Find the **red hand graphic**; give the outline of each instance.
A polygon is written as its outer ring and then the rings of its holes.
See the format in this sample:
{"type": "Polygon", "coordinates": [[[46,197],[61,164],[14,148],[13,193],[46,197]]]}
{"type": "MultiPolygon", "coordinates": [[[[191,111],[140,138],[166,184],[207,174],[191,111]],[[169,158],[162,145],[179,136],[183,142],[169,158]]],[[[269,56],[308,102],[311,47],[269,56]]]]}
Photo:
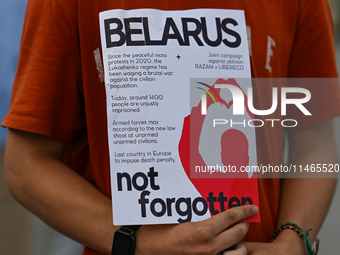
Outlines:
{"type": "MultiPolygon", "coordinates": [[[[199,152],[199,140],[205,116],[201,114],[201,102],[197,107],[193,107],[190,115],[185,118],[182,133],[181,139],[179,143],[179,152],[182,164],[188,177],[204,199],[208,201],[208,206],[212,215],[229,208],[239,205],[249,203],[249,196],[253,203],[259,206],[258,195],[258,187],[256,178],[247,179],[248,173],[242,173],[244,178],[226,178],[228,173],[221,172],[210,174],[209,171],[203,173],[199,173],[199,178],[190,178],[190,159],[191,161],[191,175],[195,170],[195,166],[207,167],[199,152]]],[[[249,160],[248,153],[248,141],[245,135],[241,132],[235,129],[229,129],[221,136],[221,159],[224,166],[232,165],[238,167],[248,165],[249,160]]],[[[214,103],[211,97],[207,97],[207,108],[214,103]]],[[[260,214],[248,220],[256,222],[260,221],[260,214]]],[[[227,103],[222,99],[222,104],[230,108],[232,101],[227,103]]],[[[228,79],[228,84],[237,83],[232,79],[228,79]]],[[[210,93],[215,94],[212,89],[208,89],[210,93]]],[[[216,89],[217,93],[220,93],[220,89],[216,89]]],[[[240,173],[237,173],[238,177],[240,177],[240,173]]],[[[217,82],[226,82],[218,80],[217,82]]]]}

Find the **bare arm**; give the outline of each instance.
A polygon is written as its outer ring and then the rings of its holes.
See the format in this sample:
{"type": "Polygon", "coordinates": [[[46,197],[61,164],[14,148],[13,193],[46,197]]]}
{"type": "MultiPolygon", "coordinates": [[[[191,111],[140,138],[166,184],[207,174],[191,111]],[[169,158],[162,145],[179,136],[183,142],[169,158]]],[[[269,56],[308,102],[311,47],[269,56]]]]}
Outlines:
{"type": "MultiPolygon", "coordinates": [[[[313,242],[325,218],[331,203],[335,188],[337,179],[333,178],[317,178],[313,179],[301,178],[282,179],[281,198],[277,227],[286,222],[293,222],[299,225],[305,231],[312,228],[313,230],[309,233],[313,242]]],[[[321,163],[334,164],[338,162],[333,127],[333,121],[327,121],[305,131],[291,134],[289,138],[290,155],[289,159],[291,164],[302,165],[308,165],[321,163]]],[[[283,230],[272,244],[250,243],[247,244],[248,254],[254,255],[259,254],[306,254],[305,250],[305,246],[300,237],[293,230],[283,230]]],[[[334,177],[330,173],[328,177],[334,177]]]]}
{"type": "Polygon", "coordinates": [[[47,137],[29,133],[9,129],[8,134],[5,156],[5,164],[7,184],[12,195],[22,204],[52,227],[73,239],[94,249],[106,253],[112,245],[113,234],[116,229],[112,223],[112,218],[111,203],[110,199],[103,194],[75,172],[61,162],[64,149],[64,144],[53,140],[47,137]]]}
{"type": "MultiPolygon", "coordinates": [[[[311,240],[313,241],[320,229],[328,211],[331,203],[337,182],[336,175],[329,173],[320,173],[323,178],[303,179],[299,178],[291,179],[283,179],[282,186],[280,212],[278,220],[278,225],[288,221],[296,222],[305,232],[309,229],[314,229],[310,232],[311,240]]],[[[311,129],[291,135],[289,140],[290,146],[290,163],[311,167],[312,164],[334,164],[338,163],[337,150],[335,142],[333,121],[328,121],[318,125],[311,129]]],[[[304,175],[307,177],[316,173],[308,173],[304,175]]]]}
{"type": "MultiPolygon", "coordinates": [[[[52,227],[64,234],[81,243],[105,254],[110,254],[114,232],[117,228],[112,222],[111,200],[80,176],[61,162],[64,148],[64,144],[43,136],[15,130],[9,130],[5,158],[6,177],[9,189],[13,196],[22,204],[52,227]]],[[[142,226],[137,232],[137,242],[136,255],[170,254],[208,254],[215,255],[219,252],[239,242],[244,236],[248,229],[247,223],[236,223],[244,219],[250,217],[257,213],[256,206],[244,206],[228,210],[207,220],[195,223],[189,223],[169,225],[142,226]]]]}

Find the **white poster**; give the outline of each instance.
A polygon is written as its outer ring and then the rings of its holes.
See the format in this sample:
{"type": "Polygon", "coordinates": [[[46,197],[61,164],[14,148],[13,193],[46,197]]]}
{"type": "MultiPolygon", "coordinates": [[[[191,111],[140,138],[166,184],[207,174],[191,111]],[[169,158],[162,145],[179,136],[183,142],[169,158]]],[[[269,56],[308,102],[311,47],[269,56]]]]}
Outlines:
{"type": "Polygon", "coordinates": [[[203,220],[211,216],[211,204],[200,193],[184,170],[179,153],[179,144],[182,133],[184,118],[190,114],[190,83],[201,78],[214,84],[219,78],[251,78],[245,18],[242,10],[203,9],[180,11],[164,11],[152,9],[140,9],[136,10],[111,10],[100,13],[100,28],[105,76],[108,128],[114,225],[173,223],[203,220]]]}

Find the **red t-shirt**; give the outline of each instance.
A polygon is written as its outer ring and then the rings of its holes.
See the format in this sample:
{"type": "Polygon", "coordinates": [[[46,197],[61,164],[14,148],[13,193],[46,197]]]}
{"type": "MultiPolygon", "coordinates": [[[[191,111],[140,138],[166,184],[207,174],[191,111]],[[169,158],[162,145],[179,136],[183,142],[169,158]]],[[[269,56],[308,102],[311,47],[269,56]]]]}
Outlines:
{"type": "MultiPolygon", "coordinates": [[[[70,144],[65,160],[68,164],[107,196],[111,196],[107,129],[106,100],[101,59],[98,54],[101,50],[99,23],[99,12],[112,9],[127,9],[149,8],[167,10],[180,10],[201,8],[240,9],[245,11],[250,51],[251,70],[253,78],[264,77],[337,77],[333,45],[332,24],[327,0],[293,0],[271,1],[262,0],[254,1],[241,0],[235,1],[200,0],[194,1],[156,1],[150,0],[122,1],[29,0],[23,32],[18,69],[14,84],[10,111],[1,124],[7,127],[45,135],[62,142],[70,144]]],[[[259,194],[262,223],[252,223],[245,240],[267,242],[275,231],[280,197],[280,179],[259,179],[259,194]]],[[[257,140],[267,141],[258,146],[258,163],[277,165],[282,164],[283,140],[283,128],[263,129],[256,133],[257,140]]],[[[324,107],[314,112],[309,121],[300,123],[298,128],[305,129],[325,120],[340,115],[340,98],[337,84],[315,89],[324,107]]],[[[264,101],[265,95],[258,93],[258,98],[254,99],[254,103],[264,101]]],[[[83,254],[100,254],[86,248],[83,254]]]]}

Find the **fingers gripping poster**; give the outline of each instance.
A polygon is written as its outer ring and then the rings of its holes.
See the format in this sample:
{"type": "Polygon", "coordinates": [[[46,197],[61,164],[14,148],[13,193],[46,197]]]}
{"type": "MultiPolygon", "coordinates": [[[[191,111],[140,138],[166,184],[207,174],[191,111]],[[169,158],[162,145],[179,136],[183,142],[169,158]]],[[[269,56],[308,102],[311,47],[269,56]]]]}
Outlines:
{"type": "MultiPolygon", "coordinates": [[[[108,139],[110,158],[113,217],[115,225],[142,224],[162,224],[204,220],[222,211],[244,204],[255,204],[259,207],[257,173],[233,171],[249,164],[256,165],[256,144],[254,128],[225,125],[224,119],[232,117],[235,123],[240,117],[239,112],[243,112],[242,119],[253,119],[242,100],[237,100],[251,84],[250,65],[244,12],[240,10],[203,9],[180,11],[164,11],[152,9],[139,9],[137,10],[111,10],[100,13],[100,26],[106,90],[108,139]]],[[[261,221],[259,214],[249,221],[261,221]]]]}

